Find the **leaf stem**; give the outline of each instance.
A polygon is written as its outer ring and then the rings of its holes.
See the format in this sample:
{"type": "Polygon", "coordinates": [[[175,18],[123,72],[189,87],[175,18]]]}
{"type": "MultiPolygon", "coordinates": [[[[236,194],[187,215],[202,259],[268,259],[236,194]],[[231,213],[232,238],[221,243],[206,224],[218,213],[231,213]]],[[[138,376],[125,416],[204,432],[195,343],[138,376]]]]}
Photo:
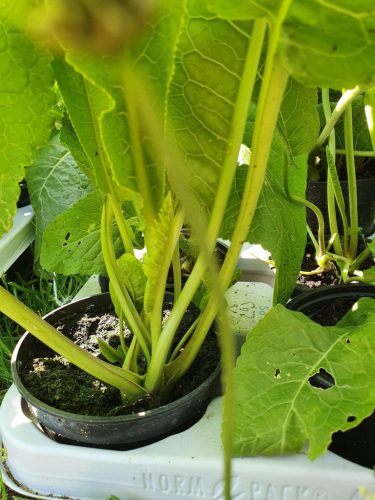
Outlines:
{"type": "Polygon", "coordinates": [[[348,187],[349,211],[350,223],[349,246],[349,256],[353,259],[356,257],[358,245],[358,210],[357,206],[358,202],[357,197],[356,172],[355,168],[353,135],[352,114],[352,107],[350,103],[345,111],[344,122],[344,132],[345,138],[346,160],[347,173],[348,187]]]}
{"type": "Polygon", "coordinates": [[[120,283],[116,269],[117,266],[114,253],[112,239],[112,223],[113,215],[112,206],[108,196],[107,200],[103,207],[102,211],[101,230],[101,241],[103,256],[110,281],[114,293],[123,311],[127,322],[131,330],[138,340],[147,361],[150,362],[150,353],[148,345],[150,340],[149,334],[142,321],[128,292],[120,283]]]}
{"type": "Polygon", "coordinates": [[[31,310],[2,287],[0,287],[0,311],[8,316],[46,345],[78,367],[97,378],[115,387],[121,391],[127,394],[130,399],[146,391],[140,385],[142,378],[131,372],[112,365],[97,358],[78,346],[31,310]]]}
{"type": "Polygon", "coordinates": [[[346,90],[340,99],[337,103],[335,108],[332,113],[330,118],[327,122],[320,135],[314,149],[319,149],[325,143],[338,120],[349,104],[365,90],[363,87],[356,86],[354,89],[346,90]]]}

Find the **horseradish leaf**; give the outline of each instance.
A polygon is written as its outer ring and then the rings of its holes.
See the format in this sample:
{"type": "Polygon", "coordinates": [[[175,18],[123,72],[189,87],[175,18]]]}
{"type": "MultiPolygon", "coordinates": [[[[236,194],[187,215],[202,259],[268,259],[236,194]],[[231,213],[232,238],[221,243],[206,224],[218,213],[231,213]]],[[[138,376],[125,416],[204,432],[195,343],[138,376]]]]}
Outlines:
{"type": "Polygon", "coordinates": [[[235,405],[234,454],[238,456],[255,455],[277,455],[302,451],[307,441],[309,445],[308,456],[313,460],[326,450],[335,431],[352,429],[373,412],[375,405],[375,388],[373,382],[375,375],[374,357],[375,353],[375,299],[362,298],[335,327],[322,327],[302,314],[288,310],[280,304],[271,309],[249,334],[243,347],[235,369],[236,388],[235,405]],[[332,384],[329,388],[317,387],[311,378],[317,374],[324,374],[332,384]]]}

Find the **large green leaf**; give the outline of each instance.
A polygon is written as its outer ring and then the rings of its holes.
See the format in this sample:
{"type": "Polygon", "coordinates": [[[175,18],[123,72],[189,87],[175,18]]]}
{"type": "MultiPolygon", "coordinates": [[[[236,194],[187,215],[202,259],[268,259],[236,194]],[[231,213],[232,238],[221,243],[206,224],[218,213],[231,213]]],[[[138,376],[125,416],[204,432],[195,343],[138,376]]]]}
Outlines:
{"type": "Polygon", "coordinates": [[[195,193],[202,212],[211,208],[215,198],[222,167],[232,146],[230,142],[236,119],[235,114],[240,106],[247,108],[249,102],[239,102],[239,89],[250,41],[249,34],[251,23],[233,23],[218,18],[209,13],[204,3],[198,0],[190,0],[188,4],[188,16],[177,45],[175,57],[175,69],[171,83],[168,104],[168,118],[174,139],[182,152],[186,167],[183,173],[186,178],[182,181],[180,173],[176,182],[185,182],[195,193]]]}
{"type": "Polygon", "coordinates": [[[55,99],[52,89],[53,81],[48,54],[40,50],[35,46],[19,31],[7,23],[19,6],[16,1],[14,8],[6,5],[4,11],[0,12],[0,236],[10,228],[16,209],[16,202],[19,195],[19,188],[18,183],[24,176],[24,167],[32,163],[38,148],[47,142],[53,122],[52,114],[49,113],[55,99]]]}
{"type": "MultiPolygon", "coordinates": [[[[139,165],[135,159],[130,131],[129,114],[126,102],[126,96],[137,107],[136,101],[141,91],[134,77],[130,78],[129,69],[138,71],[142,84],[148,83],[155,94],[147,97],[153,101],[157,96],[160,108],[163,110],[170,78],[173,71],[173,57],[175,44],[184,15],[184,2],[169,1],[164,3],[155,23],[150,25],[146,33],[130,48],[130,65],[118,57],[91,58],[86,55],[76,54],[68,51],[67,60],[71,66],[65,64],[62,72],[61,63],[57,66],[59,83],[74,128],[82,144],[89,155],[97,173],[99,189],[103,189],[103,179],[98,177],[104,169],[108,174],[106,182],[112,182],[128,190],[124,197],[139,202],[135,193],[140,193],[145,203],[150,195],[155,214],[159,209],[163,198],[165,177],[164,169],[155,163],[155,158],[151,159],[149,152],[158,147],[147,134],[141,119],[138,124],[143,142],[143,147],[147,165],[144,171],[140,174],[139,165]],[[82,102],[78,102],[77,95],[80,100],[84,97],[86,110],[90,110],[84,125],[79,119],[79,103],[82,109],[82,102]],[[73,76],[74,89],[71,82],[66,82],[66,72],[73,76]],[[89,149],[94,151],[94,158],[88,153],[89,149]],[[92,145],[88,146],[88,134],[92,145]],[[88,130],[88,125],[96,131],[88,130]],[[146,185],[147,195],[143,190],[146,185]]],[[[121,190],[123,200],[124,190],[121,190]]]]}
{"type": "MultiPolygon", "coordinates": [[[[375,80],[375,61],[373,57],[375,41],[375,7],[372,0],[363,0],[359,3],[348,0],[332,0],[328,2],[321,0],[293,0],[282,24],[279,40],[279,49],[285,65],[292,76],[302,82],[312,86],[327,87],[339,89],[353,87],[358,84],[367,84],[375,80]]],[[[235,19],[252,19],[262,17],[268,18],[271,28],[280,9],[287,4],[286,0],[267,0],[261,3],[254,0],[250,0],[238,6],[230,0],[209,0],[209,6],[224,17],[235,19]]]]}
{"type": "Polygon", "coordinates": [[[236,366],[235,428],[234,455],[275,455],[302,451],[307,440],[309,444],[308,455],[312,460],[325,451],[331,440],[332,433],[338,430],[345,431],[355,426],[374,411],[375,403],[375,388],[373,381],[375,374],[374,356],[375,352],[375,299],[363,298],[335,327],[322,327],[300,313],[292,312],[279,305],[275,306],[256,326],[248,336],[236,366]],[[333,377],[334,385],[326,389],[314,386],[310,382],[311,377],[323,370],[333,377]]]}
{"type": "Polygon", "coordinates": [[[67,109],[68,115],[82,147],[86,157],[90,163],[95,179],[96,187],[104,193],[109,192],[108,167],[108,160],[102,144],[100,133],[100,118],[103,113],[110,110],[115,106],[112,98],[103,90],[86,80],[69,65],[64,61],[60,59],[56,59],[53,63],[56,78],[67,109]]]}
{"type": "Polygon", "coordinates": [[[28,188],[35,215],[35,255],[38,260],[39,257],[43,234],[45,229],[53,220],[58,215],[76,203],[79,199],[83,197],[91,190],[89,184],[88,178],[78,169],[76,164],[70,153],[65,147],[61,145],[57,136],[55,136],[46,147],[41,150],[33,165],[27,169],[27,180],[28,188]]]}
{"type": "MultiPolygon", "coordinates": [[[[93,191],[70,208],[55,218],[45,231],[41,251],[41,265],[46,269],[55,272],[68,275],[74,274],[89,275],[97,273],[106,273],[101,252],[100,233],[101,214],[103,203],[103,198],[99,191],[93,191]]],[[[119,250],[118,242],[115,248],[119,250]]]]}

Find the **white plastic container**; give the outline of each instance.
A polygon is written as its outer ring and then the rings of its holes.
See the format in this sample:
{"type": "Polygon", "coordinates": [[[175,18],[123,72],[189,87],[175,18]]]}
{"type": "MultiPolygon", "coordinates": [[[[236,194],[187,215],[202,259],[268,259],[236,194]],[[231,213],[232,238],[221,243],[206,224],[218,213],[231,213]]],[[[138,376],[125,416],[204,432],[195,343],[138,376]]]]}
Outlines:
{"type": "MultiPolygon", "coordinates": [[[[109,451],[56,443],[40,432],[21,411],[21,400],[16,390],[13,386],[8,392],[1,407],[0,416],[4,445],[7,451],[7,466],[18,482],[18,487],[9,475],[4,478],[6,483],[21,494],[29,494],[32,489],[36,498],[45,498],[49,495],[92,500],[103,500],[114,494],[122,500],[197,498],[216,500],[223,499],[221,427],[221,397],[211,403],[202,419],[189,429],[185,431],[148,446],[130,451],[109,451]]],[[[324,456],[311,463],[303,454],[277,458],[246,458],[233,460],[232,500],[354,500],[365,498],[358,492],[365,487],[370,492],[375,492],[375,479],[371,470],[353,464],[329,452],[324,456]]]]}
{"type": "Polygon", "coordinates": [[[21,208],[18,208],[14,220],[12,228],[0,239],[0,274],[6,271],[17,259],[21,254],[30,244],[34,238],[34,226],[32,222],[33,218],[33,213],[31,205],[28,205],[21,208]]]}

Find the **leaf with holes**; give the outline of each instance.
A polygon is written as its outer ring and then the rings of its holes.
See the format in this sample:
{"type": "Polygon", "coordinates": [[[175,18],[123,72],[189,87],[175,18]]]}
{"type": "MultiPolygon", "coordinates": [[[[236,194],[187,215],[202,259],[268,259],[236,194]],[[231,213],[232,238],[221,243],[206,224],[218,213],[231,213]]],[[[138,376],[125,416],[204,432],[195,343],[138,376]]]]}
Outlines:
{"type": "Polygon", "coordinates": [[[335,327],[322,327],[302,314],[288,310],[281,305],[274,306],[248,335],[235,369],[236,380],[234,450],[235,456],[258,455],[276,455],[302,451],[307,440],[309,444],[308,458],[314,459],[326,450],[335,431],[345,431],[355,426],[372,413],[375,407],[375,365],[373,361],[375,354],[375,299],[363,298],[352,309],[335,327]],[[328,381],[328,387],[324,388],[316,381],[319,376],[328,381]]]}
{"type": "MultiPolygon", "coordinates": [[[[100,234],[100,228],[103,197],[98,191],[93,191],[57,217],[47,227],[43,237],[41,252],[41,263],[44,268],[51,271],[67,275],[77,274],[86,275],[105,273],[105,268],[101,251],[100,234]]],[[[121,252],[118,233],[114,242],[116,253],[121,252]]]]}
{"type": "Polygon", "coordinates": [[[75,161],[69,151],[61,143],[56,135],[45,148],[41,150],[38,155],[32,166],[27,168],[27,183],[31,201],[35,215],[35,258],[39,259],[41,244],[44,231],[49,224],[53,221],[55,217],[69,208],[91,191],[88,179],[77,166],[75,161]]]}

